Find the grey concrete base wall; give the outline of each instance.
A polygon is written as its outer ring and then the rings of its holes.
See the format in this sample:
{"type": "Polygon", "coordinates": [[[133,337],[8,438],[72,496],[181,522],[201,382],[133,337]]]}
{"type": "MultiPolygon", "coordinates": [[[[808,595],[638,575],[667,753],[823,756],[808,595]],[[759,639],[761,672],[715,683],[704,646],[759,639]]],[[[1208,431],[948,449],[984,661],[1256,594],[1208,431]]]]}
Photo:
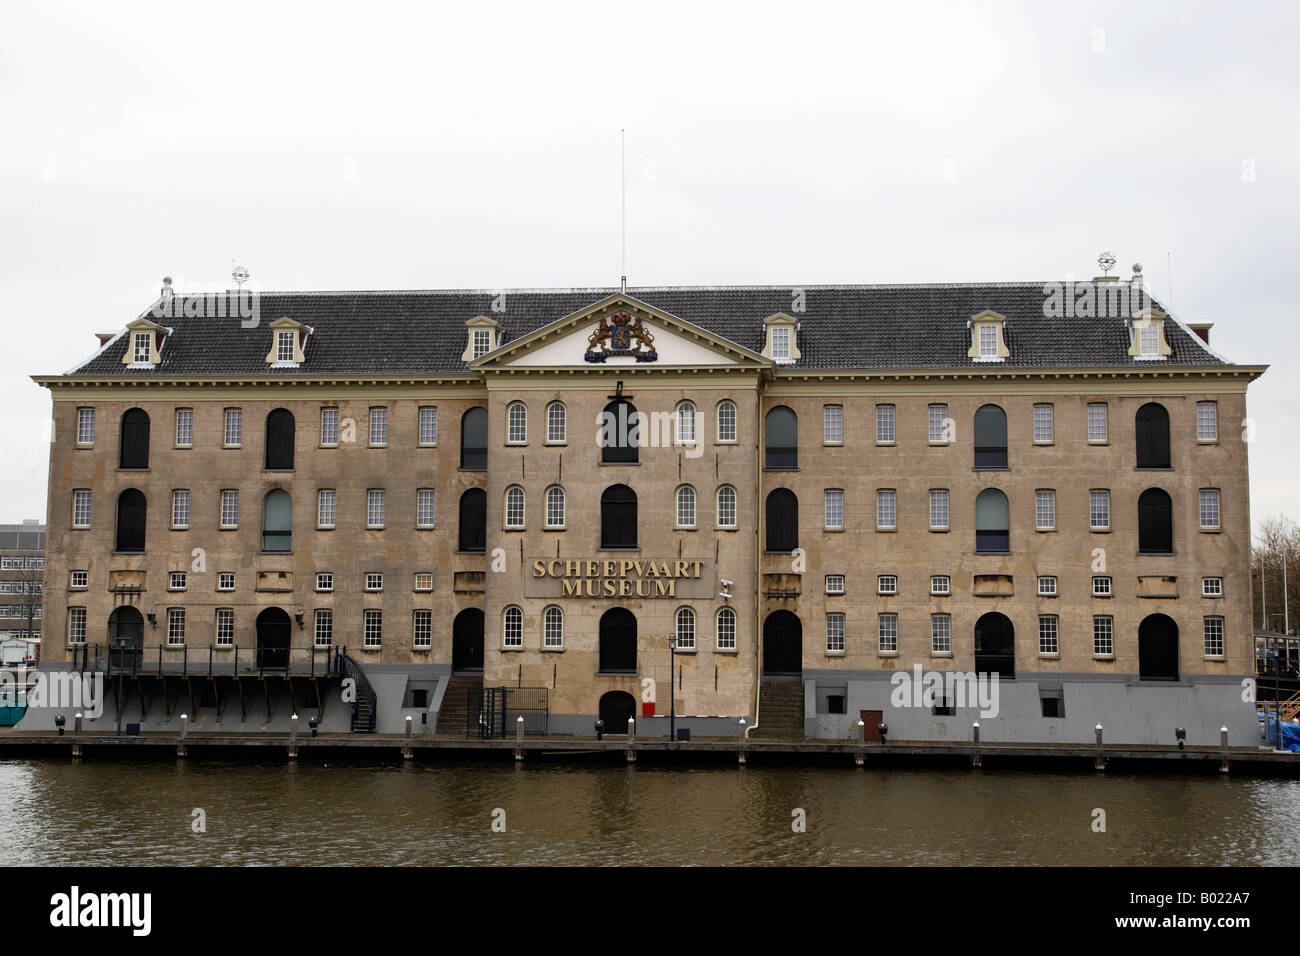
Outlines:
{"type": "Polygon", "coordinates": [[[891,739],[927,741],[970,741],[973,722],[979,721],[981,741],[1029,743],[1048,742],[1087,744],[1095,742],[1095,726],[1102,723],[1105,742],[1117,744],[1174,744],[1176,727],[1186,728],[1188,745],[1219,745],[1221,727],[1228,727],[1230,744],[1247,746],[1262,743],[1254,703],[1242,700],[1242,676],[1172,682],[1141,682],[1134,678],[1097,678],[1090,675],[1023,675],[998,683],[998,715],[981,715],[978,707],[956,708],[952,716],[934,716],[930,707],[897,707],[892,700],[891,672],[868,672],[852,675],[841,672],[822,676],[805,676],[805,725],[807,736],[824,739],[858,739],[860,732],[856,726],[861,710],[880,710],[891,739]],[[1040,689],[1060,689],[1064,716],[1054,718],[1042,716],[1040,689]],[[825,713],[817,704],[828,689],[847,694],[847,715],[825,713]]]}
{"type": "MultiPolygon", "coordinates": [[[[739,717],[687,717],[677,716],[675,723],[677,730],[689,729],[692,737],[719,737],[734,736],[739,738],[739,717]]],[[[597,715],[561,715],[553,714],[548,718],[549,733],[594,737],[597,715]]],[[[637,737],[644,737],[668,739],[670,732],[670,719],[667,715],[645,716],[637,715],[635,730],[637,737]]],[[[626,733],[626,726],[618,728],[606,728],[606,735],[626,733]]],[[[748,727],[753,725],[753,715],[744,718],[748,727]]]]}

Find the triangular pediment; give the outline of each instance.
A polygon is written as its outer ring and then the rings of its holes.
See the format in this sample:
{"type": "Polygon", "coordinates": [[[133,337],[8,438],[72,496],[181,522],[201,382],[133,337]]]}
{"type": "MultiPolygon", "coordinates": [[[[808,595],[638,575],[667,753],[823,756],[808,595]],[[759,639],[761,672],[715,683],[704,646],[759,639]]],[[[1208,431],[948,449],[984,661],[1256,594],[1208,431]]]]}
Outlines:
{"type": "Polygon", "coordinates": [[[508,368],[585,368],[590,369],[634,367],[765,367],[772,364],[768,358],[623,293],[616,293],[574,313],[508,342],[470,364],[471,368],[486,370],[508,368]]]}

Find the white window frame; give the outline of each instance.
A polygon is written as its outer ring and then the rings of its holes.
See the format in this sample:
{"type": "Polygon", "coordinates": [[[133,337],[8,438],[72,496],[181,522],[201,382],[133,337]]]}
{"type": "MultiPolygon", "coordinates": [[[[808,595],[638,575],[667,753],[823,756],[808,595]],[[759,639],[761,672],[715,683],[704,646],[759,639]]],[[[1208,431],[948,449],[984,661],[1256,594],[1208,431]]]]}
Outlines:
{"type": "Polygon", "coordinates": [[[70,645],[80,646],[86,644],[87,624],[87,608],[79,606],[74,606],[67,609],[68,628],[66,642],[70,645]]]}
{"type": "Polygon", "coordinates": [[[948,489],[930,489],[929,494],[929,526],[931,530],[948,530],[950,521],[950,498],[948,489]]]}
{"type": "Polygon", "coordinates": [[[1110,658],[1114,656],[1114,618],[1110,615],[1093,615],[1093,657],[1110,658]]]}
{"type": "Polygon", "coordinates": [[[472,332],[472,357],[476,359],[486,354],[492,350],[492,331],[489,329],[474,329],[472,332]]]}
{"type": "Polygon", "coordinates": [[[1201,530],[1220,530],[1222,526],[1221,503],[1221,497],[1220,490],[1216,488],[1203,488],[1198,491],[1199,526],[1201,530]]]}
{"type": "Polygon", "coordinates": [[[898,654],[899,618],[897,613],[878,613],[878,654],[898,654]]]}
{"type": "Polygon", "coordinates": [[[320,442],[322,447],[337,447],[339,443],[340,409],[335,406],[323,406],[320,411],[320,442]]]}
{"type": "Polygon", "coordinates": [[[1036,489],[1035,494],[1035,528],[1039,531],[1056,531],[1056,504],[1055,491],[1051,489],[1036,489]]]}
{"type": "Polygon", "coordinates": [[[1108,444],[1108,405],[1104,403],[1087,403],[1087,435],[1089,444],[1108,444]]]}
{"type": "Polygon", "coordinates": [[[83,570],[79,569],[70,571],[69,578],[69,590],[84,590],[88,588],[88,570],[83,570]]]}
{"type": "Polygon", "coordinates": [[[505,528],[511,530],[521,530],[525,528],[526,512],[526,497],[524,489],[518,485],[512,485],[507,488],[504,496],[503,523],[505,528]]]}
{"type": "Polygon", "coordinates": [[[680,485],[675,492],[675,527],[679,529],[694,529],[697,525],[697,495],[694,488],[689,485],[680,485]]]}
{"type": "Polygon", "coordinates": [[[885,596],[897,596],[899,592],[898,580],[898,576],[894,574],[882,574],[877,577],[878,584],[877,591],[878,595],[885,596]]]}
{"type": "Polygon", "coordinates": [[[276,363],[295,363],[295,344],[296,332],[289,330],[278,330],[276,337],[276,363]]]}
{"type": "Polygon", "coordinates": [[[321,608],[315,610],[313,633],[313,643],[316,648],[331,647],[333,643],[333,608],[321,608]]]}
{"type": "Polygon", "coordinates": [[[416,527],[422,529],[431,529],[436,527],[436,490],[427,488],[417,489],[416,518],[416,527]]]}
{"type": "Polygon", "coordinates": [[[379,593],[383,591],[383,580],[384,576],[382,572],[366,572],[364,580],[364,588],[366,593],[379,593]]]}
{"type": "Polygon", "coordinates": [[[723,400],[718,403],[716,414],[717,440],[720,443],[735,443],[738,439],[738,408],[732,400],[723,400]],[[730,409],[730,421],[726,420],[724,413],[726,409],[730,409]]]}
{"type": "Polygon", "coordinates": [[[315,591],[325,593],[334,591],[334,576],[332,572],[316,572],[315,577],[315,591]]]}
{"type": "Polygon", "coordinates": [[[1056,597],[1059,595],[1058,588],[1058,580],[1056,575],[1039,575],[1037,578],[1037,595],[1041,597],[1056,597]]]}
{"type": "Polygon", "coordinates": [[[507,445],[522,445],[527,444],[527,407],[522,401],[512,401],[507,407],[507,445]]]}
{"type": "Polygon", "coordinates": [[[503,610],[502,623],[502,647],[508,649],[521,649],[523,645],[523,614],[522,609],[514,605],[510,605],[503,610]]]}
{"type": "Polygon", "coordinates": [[[168,608],[167,613],[167,647],[179,647],[185,645],[186,624],[185,619],[185,608],[168,608]]]}
{"type": "Polygon", "coordinates": [[[95,421],[95,407],[84,406],[77,409],[77,422],[76,445],[84,447],[94,446],[95,421]]]}
{"type": "Polygon", "coordinates": [[[73,528],[82,529],[90,528],[92,519],[92,491],[85,489],[78,489],[73,491],[72,524],[73,528]]]}
{"type": "Polygon", "coordinates": [[[685,446],[694,446],[697,441],[697,412],[695,404],[689,400],[680,402],[677,406],[674,413],[675,427],[675,440],[677,444],[685,446]]]}
{"type": "Polygon", "coordinates": [[[318,511],[317,528],[335,528],[337,521],[337,489],[318,489],[318,511]]]}
{"type": "Polygon", "coordinates": [[[843,489],[824,489],[824,525],[827,530],[843,530],[845,526],[845,506],[843,489]]]}
{"type": "Polygon", "coordinates": [[[1208,576],[1202,578],[1202,597],[1211,598],[1219,598],[1223,597],[1223,580],[1221,576],[1208,576]]]}
{"type": "Polygon", "coordinates": [[[876,445],[896,445],[896,406],[892,404],[876,404],[876,445]]]}
{"type": "Polygon", "coordinates": [[[151,349],[153,333],[137,331],[132,334],[132,363],[150,363],[152,353],[151,349]]]}
{"type": "Polygon", "coordinates": [[[567,519],[567,497],[563,486],[554,485],[547,489],[545,495],[545,527],[552,530],[565,528],[567,519]]]}
{"type": "Polygon", "coordinates": [[[930,580],[930,592],[931,596],[951,596],[951,575],[931,575],[930,580]],[[938,582],[942,582],[942,590],[936,589],[940,586],[938,582]]]}
{"type": "Polygon", "coordinates": [[[931,654],[948,655],[952,654],[951,631],[951,615],[946,613],[933,613],[931,617],[931,654]]]}
{"type": "Polygon", "coordinates": [[[738,527],[738,499],[735,487],[728,485],[721,485],[717,490],[715,497],[715,518],[716,526],[720,528],[734,529],[738,527]],[[724,503],[724,498],[730,500],[724,503]]]}
{"type": "Polygon", "coordinates": [[[1039,656],[1056,657],[1060,655],[1059,616],[1052,614],[1038,616],[1038,634],[1039,656]]]}
{"type": "Polygon", "coordinates": [[[216,591],[224,593],[236,591],[236,572],[219,572],[217,576],[217,582],[216,591]],[[228,577],[229,584],[225,583],[228,577]]]}
{"type": "Polygon", "coordinates": [[[791,345],[792,331],[789,327],[781,326],[776,326],[771,329],[772,351],[772,357],[774,361],[789,361],[791,356],[791,345]]]}
{"type": "Polygon", "coordinates": [[[846,650],[846,621],[844,612],[828,612],[825,617],[826,635],[826,654],[843,654],[846,650]]]}
{"type": "Polygon", "coordinates": [[[949,420],[947,404],[929,404],[928,409],[928,440],[930,444],[949,444],[948,422],[949,420]],[[936,412],[938,413],[937,430],[936,429],[936,412]]]}
{"type": "Polygon", "coordinates": [[[1033,416],[1034,444],[1052,444],[1054,440],[1054,406],[1050,403],[1035,403],[1033,407],[1033,416]]]}
{"type": "Polygon", "coordinates": [[[239,525],[239,489],[221,489],[219,527],[226,530],[237,529],[239,525]]]}
{"type": "Polygon", "coordinates": [[[175,445],[179,448],[191,448],[193,444],[193,408],[181,408],[175,409],[175,445]]]}
{"type": "Polygon", "coordinates": [[[242,446],[242,408],[234,407],[224,408],[223,448],[238,448],[242,446]]]}
{"type": "Polygon", "coordinates": [[[417,442],[420,447],[436,447],[438,439],[438,419],[436,406],[420,406],[418,410],[417,429],[417,442]]]}
{"type": "Polygon", "coordinates": [[[998,357],[998,333],[996,325],[989,323],[978,323],[977,328],[979,358],[985,359],[998,357]]]}
{"type": "Polygon", "coordinates": [[[434,573],[430,571],[425,571],[421,572],[416,572],[414,576],[413,591],[420,593],[428,593],[433,591],[434,587],[434,573]],[[422,584],[422,579],[426,579],[423,583],[422,584]]]}
{"type": "Polygon", "coordinates": [[[843,596],[846,592],[846,579],[844,574],[827,574],[825,577],[825,594],[832,596],[843,596]]]}
{"type": "Polygon", "coordinates": [[[1110,496],[1109,489],[1089,489],[1089,526],[1091,531],[1110,531],[1110,496]],[[1103,524],[1098,521],[1099,516],[1104,517],[1103,524]],[[1098,506],[1099,501],[1104,508],[1104,512],[1098,506]]]}
{"type": "Polygon", "coordinates": [[[543,612],[543,648],[549,650],[558,650],[564,648],[564,616],[563,609],[556,605],[548,605],[543,612]]]}
{"type": "Polygon", "coordinates": [[[174,592],[187,590],[187,573],[184,571],[170,571],[168,574],[168,591],[174,592]]]}
{"type": "Polygon", "coordinates": [[[694,610],[689,607],[679,607],[675,614],[675,623],[674,634],[677,651],[694,651],[696,647],[696,616],[694,610]]]}
{"type": "Polygon", "coordinates": [[[173,489],[172,504],[171,527],[178,530],[188,529],[191,515],[191,497],[189,489],[173,489]]]}
{"type": "Polygon", "coordinates": [[[386,520],[386,491],[382,489],[367,489],[367,529],[384,529],[386,520]]]}
{"type": "Polygon", "coordinates": [[[720,651],[735,651],[737,647],[738,620],[734,609],[728,607],[718,608],[715,617],[715,641],[716,649],[720,651]],[[729,625],[723,626],[724,618],[729,619],[729,625]]]}
{"type": "Polygon", "coordinates": [[[230,647],[234,645],[235,625],[235,613],[233,608],[219,608],[215,610],[214,627],[214,647],[230,647]]]}
{"type": "Polygon", "coordinates": [[[1217,443],[1218,439],[1217,426],[1217,401],[1201,401],[1196,404],[1197,441],[1201,443],[1217,443]]]}
{"type": "Polygon", "coordinates": [[[843,445],[843,406],[836,404],[828,404],[823,406],[824,412],[824,444],[834,446],[843,445]]]}
{"type": "Polygon", "coordinates": [[[879,531],[892,531],[897,529],[897,508],[896,489],[877,489],[877,507],[876,526],[879,531]]]}
{"type": "Polygon", "coordinates": [[[1113,588],[1113,578],[1109,575],[1094,575],[1092,578],[1092,586],[1091,595],[1094,597],[1113,597],[1114,593],[1113,588]]]}
{"type": "Polygon", "coordinates": [[[363,609],[363,648],[382,648],[383,630],[383,618],[382,609],[363,609]]]}
{"type": "Polygon", "coordinates": [[[413,648],[417,650],[430,650],[432,645],[432,633],[433,629],[432,618],[433,613],[431,609],[417,608],[413,610],[412,622],[413,626],[413,648]]]}
{"type": "Polygon", "coordinates": [[[386,447],[388,443],[388,422],[386,406],[372,406],[369,410],[368,437],[369,447],[386,447]]]}
{"type": "Polygon", "coordinates": [[[564,403],[559,401],[551,401],[546,408],[546,419],[547,423],[546,444],[565,444],[567,440],[567,409],[564,403]]]}
{"type": "Polygon", "coordinates": [[[1225,618],[1220,615],[1208,615],[1203,618],[1203,657],[1217,659],[1225,656],[1225,641],[1226,635],[1225,618]],[[1216,645],[1218,649],[1213,649],[1216,645]]]}

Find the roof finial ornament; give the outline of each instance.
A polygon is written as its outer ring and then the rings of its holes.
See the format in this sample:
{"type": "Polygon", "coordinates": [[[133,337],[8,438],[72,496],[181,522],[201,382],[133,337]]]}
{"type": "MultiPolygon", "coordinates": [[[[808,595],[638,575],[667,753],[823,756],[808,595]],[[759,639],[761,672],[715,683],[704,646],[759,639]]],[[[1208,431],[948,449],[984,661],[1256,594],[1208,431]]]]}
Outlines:
{"type": "Polygon", "coordinates": [[[1110,269],[1114,267],[1116,260],[1114,256],[1109,251],[1103,251],[1099,256],[1097,261],[1104,274],[1108,273],[1110,269]]]}
{"type": "Polygon", "coordinates": [[[250,276],[249,272],[245,267],[238,265],[232,259],[232,278],[236,284],[237,288],[242,292],[242,285],[247,282],[250,276]]]}

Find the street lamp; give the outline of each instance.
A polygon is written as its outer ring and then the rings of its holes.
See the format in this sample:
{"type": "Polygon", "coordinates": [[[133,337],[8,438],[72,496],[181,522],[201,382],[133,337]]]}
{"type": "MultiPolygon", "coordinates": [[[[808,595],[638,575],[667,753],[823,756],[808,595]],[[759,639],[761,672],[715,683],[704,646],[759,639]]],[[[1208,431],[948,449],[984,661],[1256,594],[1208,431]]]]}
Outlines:
{"type": "MultiPolygon", "coordinates": [[[[117,713],[117,736],[121,737],[122,731],[123,689],[123,674],[125,654],[128,643],[124,637],[119,637],[116,642],[118,650],[118,677],[116,709],[117,713]]],[[[110,653],[110,665],[112,658],[110,653]]]]}
{"type": "Polygon", "coordinates": [[[676,741],[675,724],[675,652],[677,645],[677,635],[675,631],[668,635],[668,643],[670,650],[670,742],[676,741]]]}

